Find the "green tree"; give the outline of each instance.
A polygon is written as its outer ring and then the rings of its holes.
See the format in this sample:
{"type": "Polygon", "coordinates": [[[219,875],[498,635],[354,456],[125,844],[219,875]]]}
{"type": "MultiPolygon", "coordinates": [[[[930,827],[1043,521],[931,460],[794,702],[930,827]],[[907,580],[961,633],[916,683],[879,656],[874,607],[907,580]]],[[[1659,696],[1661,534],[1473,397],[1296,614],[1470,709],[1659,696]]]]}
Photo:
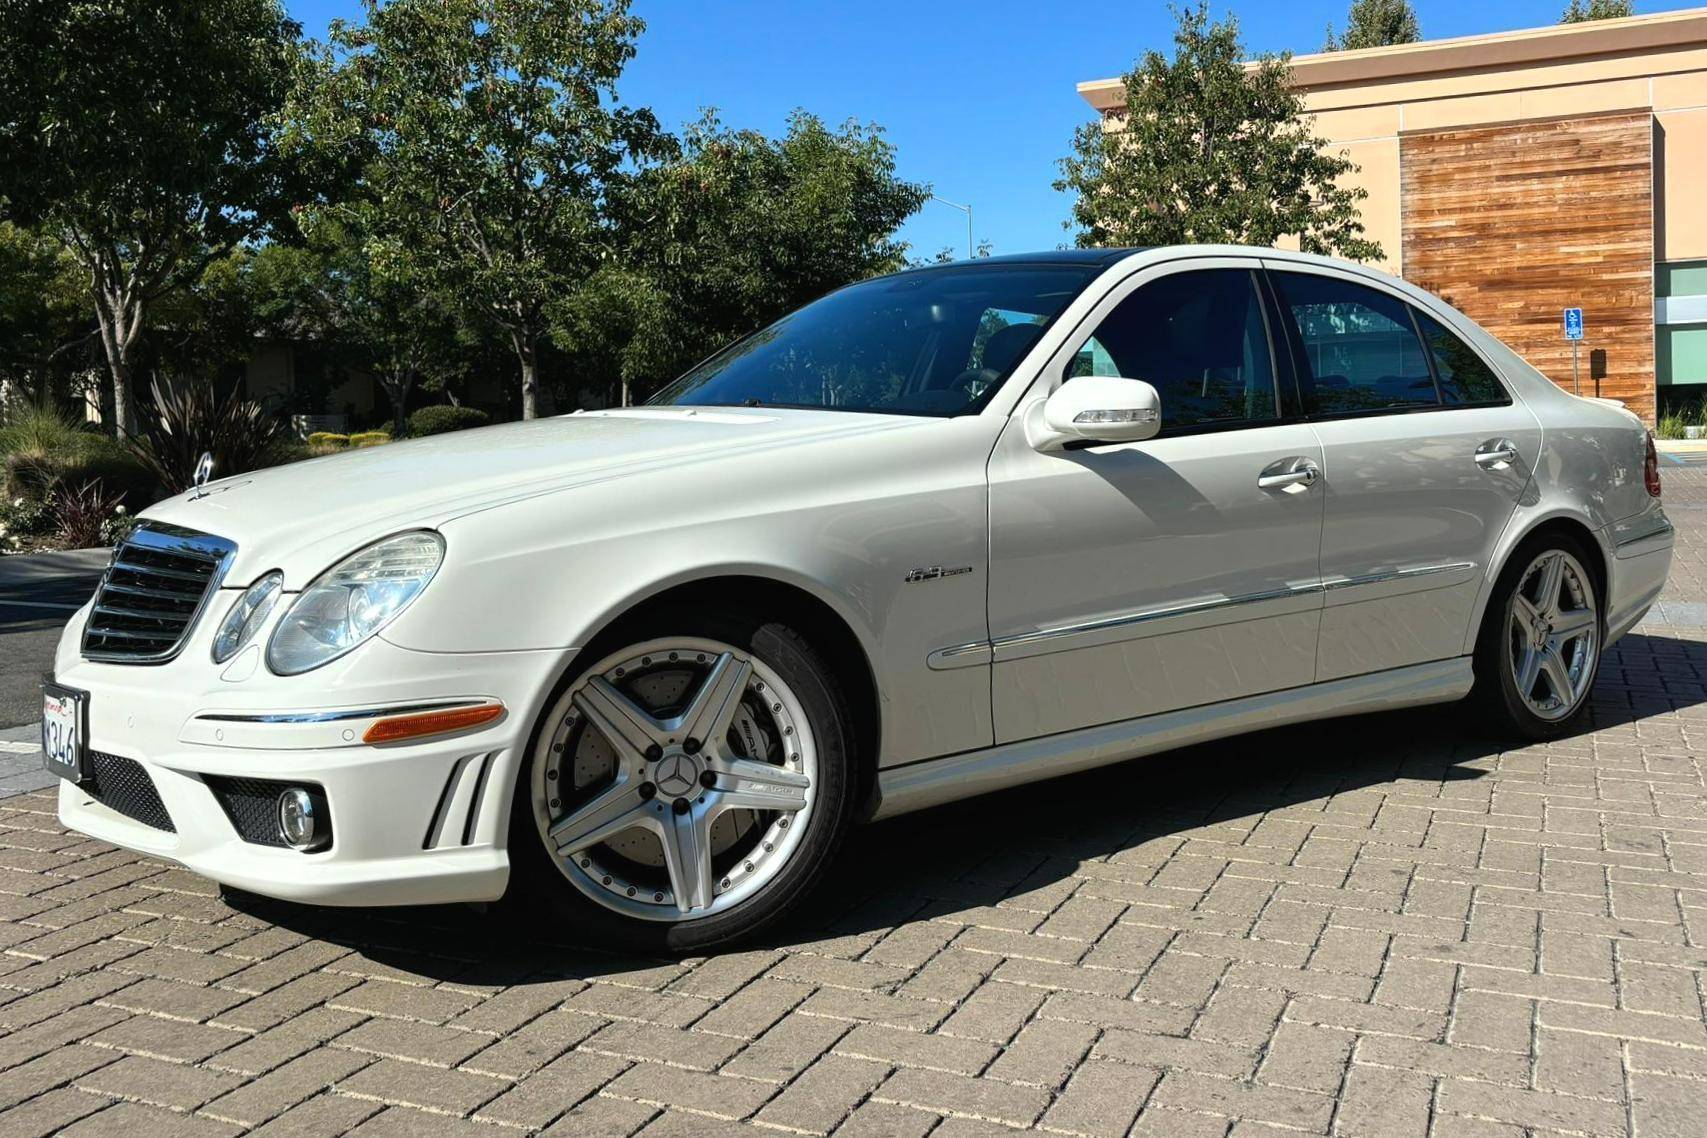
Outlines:
{"type": "Polygon", "coordinates": [[[430,282],[411,276],[415,262],[379,240],[371,239],[330,216],[322,216],[309,226],[302,245],[266,245],[235,266],[258,332],[298,341],[309,341],[331,348],[349,367],[370,373],[391,402],[394,433],[403,434],[410,396],[418,386],[442,386],[455,380],[465,370],[467,353],[454,301],[430,282]]]}
{"type": "Polygon", "coordinates": [[[1096,121],[1079,127],[1056,188],[1076,195],[1068,228],[1078,227],[1077,244],[1088,247],[1213,242],[1271,245],[1289,235],[1306,251],[1372,261],[1382,256],[1381,246],[1365,237],[1357,206],[1368,191],[1339,185],[1336,180],[1358,168],[1313,135],[1301,97],[1291,85],[1287,57],[1265,56],[1247,68],[1235,20],[1211,22],[1206,1],[1175,11],[1178,22],[1173,59],[1151,50],[1124,79],[1124,103],[1116,130],[1096,121]]]}
{"type": "Polygon", "coordinates": [[[354,175],[356,191],[334,207],[322,206],[405,266],[395,276],[435,281],[508,336],[519,364],[522,414],[531,419],[539,407],[539,356],[548,303],[609,263],[615,239],[604,212],[609,189],[662,149],[663,139],[650,112],[616,105],[614,87],[644,25],[619,0],[364,0],[365,24],[333,23],[329,45],[312,51],[284,136],[294,151],[354,175]]]}
{"type": "Polygon", "coordinates": [[[1354,50],[1417,42],[1422,38],[1416,13],[1409,0],[1353,0],[1348,12],[1346,32],[1337,36],[1332,25],[1328,28],[1324,51],[1354,50]]]}
{"type": "Polygon", "coordinates": [[[1581,0],[1571,0],[1561,16],[1560,23],[1565,24],[1633,16],[1634,12],[1632,0],[1589,0],[1586,4],[1581,0]]]}
{"type": "Polygon", "coordinates": [[[64,379],[72,368],[87,365],[95,334],[89,311],[87,286],[80,268],[59,242],[40,233],[0,221],[0,384],[9,402],[16,398],[44,405],[66,392],[64,379]]]}
{"type": "Polygon", "coordinates": [[[678,157],[643,172],[616,196],[613,218],[626,237],[622,268],[611,267],[555,308],[557,346],[571,353],[588,350],[614,330],[622,344],[616,365],[623,399],[645,395],[712,351],[845,284],[906,266],[906,248],[894,232],[928,198],[929,188],[897,177],[894,149],[877,127],[850,122],[835,130],[808,113],[796,111],[781,138],[725,127],[712,112],[685,130],[678,157]]]}
{"type": "Polygon", "coordinates": [[[168,290],[196,276],[211,258],[259,230],[269,219],[277,188],[265,120],[282,102],[298,30],[275,0],[0,0],[0,207],[6,217],[56,236],[86,273],[110,379],[111,421],[122,434],[133,429],[133,371],[149,305],[168,290]]]}

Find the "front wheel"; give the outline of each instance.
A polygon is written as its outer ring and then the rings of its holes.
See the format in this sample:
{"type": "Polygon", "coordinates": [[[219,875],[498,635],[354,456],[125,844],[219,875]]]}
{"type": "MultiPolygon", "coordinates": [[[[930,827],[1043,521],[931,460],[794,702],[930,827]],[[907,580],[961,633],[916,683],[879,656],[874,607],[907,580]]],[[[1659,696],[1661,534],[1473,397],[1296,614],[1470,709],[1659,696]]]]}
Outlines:
{"type": "Polygon", "coordinates": [[[675,951],[703,949],[747,937],[781,916],[816,880],[851,820],[852,734],[845,703],[834,676],[803,636],[778,622],[683,613],[653,619],[621,636],[562,687],[538,730],[520,782],[511,851],[524,890],[542,892],[572,929],[629,945],[675,951]]]}
{"type": "Polygon", "coordinates": [[[1598,669],[1605,632],[1596,582],[1586,567],[1586,554],[1576,542],[1564,536],[1543,535],[1525,542],[1513,555],[1489,603],[1476,653],[1476,694],[1496,725],[1535,741],[1554,738],[1571,731],[1583,716],[1598,669]]]}

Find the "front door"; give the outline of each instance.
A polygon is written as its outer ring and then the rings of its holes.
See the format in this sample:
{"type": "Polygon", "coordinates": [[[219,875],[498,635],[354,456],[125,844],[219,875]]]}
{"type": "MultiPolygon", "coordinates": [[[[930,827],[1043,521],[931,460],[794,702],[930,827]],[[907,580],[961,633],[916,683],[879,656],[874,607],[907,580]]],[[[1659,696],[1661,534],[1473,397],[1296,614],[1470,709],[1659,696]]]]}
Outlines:
{"type": "Polygon", "coordinates": [[[1201,258],[1150,267],[1115,288],[1050,364],[1000,437],[991,459],[989,616],[994,664],[993,708],[997,742],[1012,741],[1307,684],[1313,679],[1322,594],[1316,587],[1322,515],[1321,451],[1308,424],[1279,422],[1277,362],[1289,374],[1290,358],[1272,337],[1253,258],[1201,258]],[[1038,452],[1027,443],[1022,420],[1055,386],[1089,373],[1148,380],[1161,393],[1162,431],[1145,442],[1038,452]]]}
{"type": "Polygon", "coordinates": [[[1463,655],[1475,601],[1499,539],[1527,485],[1540,443],[1540,427],[1527,409],[1513,400],[1484,358],[1432,315],[1396,294],[1336,271],[1270,263],[1281,320],[1299,360],[1300,399],[1323,445],[1325,516],[1321,555],[1324,598],[1317,680],[1328,680],[1463,655]]]}

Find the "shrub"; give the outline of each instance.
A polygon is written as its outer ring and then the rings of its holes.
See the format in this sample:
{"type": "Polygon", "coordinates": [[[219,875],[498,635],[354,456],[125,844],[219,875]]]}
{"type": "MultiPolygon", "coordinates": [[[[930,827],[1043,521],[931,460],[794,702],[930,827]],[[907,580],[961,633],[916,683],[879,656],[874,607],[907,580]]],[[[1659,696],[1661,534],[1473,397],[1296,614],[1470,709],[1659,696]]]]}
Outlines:
{"type": "Polygon", "coordinates": [[[444,405],[433,405],[418,409],[408,417],[409,434],[413,437],[418,437],[438,434],[484,426],[491,421],[486,413],[475,408],[444,405]]]}
{"type": "Polygon", "coordinates": [[[3,455],[3,488],[6,495],[48,501],[62,488],[77,489],[99,482],[135,509],[152,502],[157,480],[121,444],[103,435],[74,426],[68,418],[51,409],[29,408],[0,426],[0,451],[3,455]]]}
{"type": "Polygon", "coordinates": [[[348,436],[348,443],[351,448],[360,448],[385,444],[391,442],[392,438],[389,432],[375,430],[355,433],[348,436]]]}
{"type": "Polygon", "coordinates": [[[210,381],[202,380],[164,389],[158,381],[153,385],[154,409],[144,412],[140,432],[126,441],[131,453],[173,494],[191,487],[202,453],[212,453],[215,477],[228,477],[275,463],[287,441],[288,418],[268,413],[259,403],[243,398],[237,390],[221,400],[210,381]]]}
{"type": "Polygon", "coordinates": [[[307,437],[306,444],[312,448],[321,448],[340,449],[350,445],[351,436],[339,432],[311,432],[307,437]]]}
{"type": "Polygon", "coordinates": [[[156,476],[119,443],[101,436],[97,444],[62,464],[58,471],[53,489],[77,489],[98,483],[123,504],[135,509],[144,507],[154,500],[158,486],[156,476]]]}
{"type": "Polygon", "coordinates": [[[105,545],[109,522],[123,511],[121,496],[106,489],[97,481],[78,486],[61,486],[54,495],[52,506],[59,541],[66,549],[81,549],[105,545]]]}
{"type": "Polygon", "coordinates": [[[12,411],[0,425],[0,453],[8,457],[23,456],[34,459],[47,459],[77,451],[101,437],[82,429],[77,422],[54,406],[41,404],[25,404],[12,411]]]}
{"type": "Polygon", "coordinates": [[[0,498],[0,553],[34,549],[53,530],[53,518],[46,502],[39,498],[23,496],[0,498]]]}

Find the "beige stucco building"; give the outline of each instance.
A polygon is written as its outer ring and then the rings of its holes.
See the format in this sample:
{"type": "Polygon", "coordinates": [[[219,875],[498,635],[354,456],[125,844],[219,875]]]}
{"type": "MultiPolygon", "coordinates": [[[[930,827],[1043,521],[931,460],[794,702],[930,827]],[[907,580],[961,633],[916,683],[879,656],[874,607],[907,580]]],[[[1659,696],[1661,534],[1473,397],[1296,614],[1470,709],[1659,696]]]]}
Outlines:
{"type": "MultiPolygon", "coordinates": [[[[1581,376],[1583,390],[1619,398],[1651,419],[1659,392],[1663,404],[1707,392],[1707,7],[1686,11],[1294,58],[1293,73],[1319,134],[1361,168],[1347,180],[1368,190],[1362,219],[1385,253],[1385,267],[1443,295],[1568,387],[1572,355],[1562,332],[1561,308],[1578,305],[1586,311],[1581,376]]],[[[1082,97],[1104,114],[1123,103],[1120,79],[1080,83],[1082,97]]]]}

